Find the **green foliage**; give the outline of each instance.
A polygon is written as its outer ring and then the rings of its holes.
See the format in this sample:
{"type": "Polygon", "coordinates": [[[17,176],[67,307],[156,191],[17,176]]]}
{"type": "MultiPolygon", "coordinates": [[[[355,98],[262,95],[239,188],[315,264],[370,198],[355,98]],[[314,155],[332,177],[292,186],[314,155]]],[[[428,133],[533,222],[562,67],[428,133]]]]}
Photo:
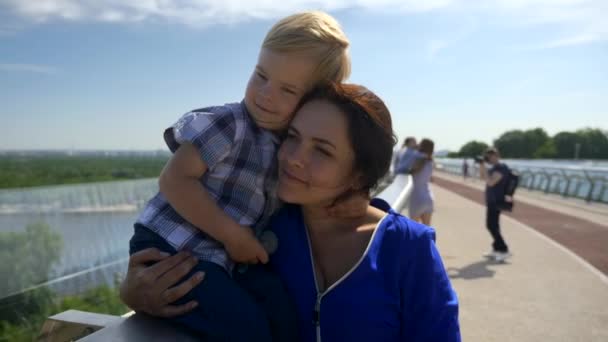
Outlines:
{"type": "Polygon", "coordinates": [[[60,235],[52,231],[46,223],[36,223],[26,227],[25,231],[17,232],[0,232],[0,276],[1,280],[0,287],[0,341],[30,341],[35,340],[44,321],[50,316],[69,309],[77,309],[85,311],[113,314],[123,314],[129,310],[119,299],[117,282],[114,287],[102,286],[87,291],[78,295],[59,297],[47,287],[40,287],[17,293],[27,287],[44,282],[54,262],[58,261],[61,254],[62,240],[60,235]]]}
{"type": "Polygon", "coordinates": [[[553,139],[549,139],[534,152],[533,156],[534,158],[549,159],[555,158],[557,155],[557,153],[553,139]]]}
{"type": "Polygon", "coordinates": [[[494,141],[494,145],[500,152],[502,157],[509,158],[533,158],[535,152],[549,140],[548,134],[541,128],[536,128],[524,131],[516,130],[508,131],[502,134],[499,138],[494,141]]]}
{"type": "Polygon", "coordinates": [[[36,339],[45,320],[50,316],[71,309],[116,315],[124,314],[130,310],[120,300],[117,286],[111,287],[104,285],[89,290],[79,295],[75,295],[59,298],[49,290],[44,288],[34,290],[12,298],[8,304],[6,300],[0,301],[1,314],[5,317],[5,311],[14,311],[10,314],[16,318],[12,320],[1,319],[0,324],[0,342],[17,341],[32,341],[36,339]],[[35,299],[37,310],[26,312],[22,309],[24,305],[33,308],[27,303],[35,299]]]}
{"type": "Polygon", "coordinates": [[[587,159],[608,159],[608,137],[605,133],[598,129],[585,128],[587,129],[576,130],[576,133],[580,138],[582,142],[580,149],[580,158],[587,159]]]}
{"type": "Polygon", "coordinates": [[[488,145],[482,142],[476,141],[470,141],[461,147],[460,152],[459,150],[458,155],[461,157],[468,157],[470,158],[481,155],[488,147],[488,145]]]}
{"type": "Polygon", "coordinates": [[[75,156],[53,155],[31,156],[26,157],[10,155],[0,157],[0,188],[12,188],[64,184],[85,183],[103,181],[158,177],[169,156],[75,156]]]}
{"type": "Polygon", "coordinates": [[[0,296],[4,296],[22,290],[26,287],[46,281],[49,272],[53,263],[59,259],[63,245],[61,237],[58,233],[52,231],[50,227],[44,223],[37,223],[26,226],[25,231],[17,232],[0,232],[0,273],[0,278],[4,280],[0,284],[0,296]]]}
{"type": "MultiPolygon", "coordinates": [[[[494,140],[494,146],[500,151],[502,158],[523,158],[530,159],[534,158],[561,159],[608,159],[608,133],[599,129],[586,128],[578,130],[574,132],[560,132],[551,138],[541,127],[527,130],[511,130],[504,133],[494,140]]],[[[481,154],[487,145],[481,142],[471,141],[462,146],[458,153],[450,153],[447,157],[472,157],[481,154]]]]}

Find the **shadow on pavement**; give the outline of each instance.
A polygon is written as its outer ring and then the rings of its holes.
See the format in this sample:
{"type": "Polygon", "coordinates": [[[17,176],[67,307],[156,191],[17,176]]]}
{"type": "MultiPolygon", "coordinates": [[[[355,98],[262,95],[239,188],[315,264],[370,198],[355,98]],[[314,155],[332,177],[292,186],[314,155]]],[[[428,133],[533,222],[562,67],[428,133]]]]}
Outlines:
{"type": "Polygon", "coordinates": [[[454,267],[448,267],[447,270],[448,274],[451,279],[467,279],[489,278],[493,277],[496,271],[488,268],[488,266],[505,265],[509,262],[498,262],[491,260],[485,259],[460,268],[454,267]]]}

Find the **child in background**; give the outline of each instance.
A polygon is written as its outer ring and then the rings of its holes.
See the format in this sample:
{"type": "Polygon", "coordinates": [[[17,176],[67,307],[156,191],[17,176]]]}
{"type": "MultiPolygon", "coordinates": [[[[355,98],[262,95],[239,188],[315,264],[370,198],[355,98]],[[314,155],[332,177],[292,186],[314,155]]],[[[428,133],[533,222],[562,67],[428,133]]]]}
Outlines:
{"type": "Polygon", "coordinates": [[[279,204],[275,191],[276,173],[276,152],[280,134],[287,126],[303,95],[321,83],[345,81],[350,72],[350,59],[347,52],[349,42],[336,20],[327,14],[315,11],[295,14],[277,22],[266,35],[260,51],[257,64],[247,86],[244,101],[196,110],[186,114],[172,127],[165,132],[165,142],[174,153],[162,172],[159,181],[160,191],[146,206],[135,224],[135,233],[130,242],[130,254],[152,246],[174,255],[178,250],[188,250],[200,259],[192,273],[205,271],[205,280],[182,301],[186,302],[194,298],[202,304],[191,312],[173,319],[213,340],[248,341],[287,341],[298,340],[295,313],[279,279],[262,265],[268,261],[268,255],[257,236],[279,204]],[[234,271],[236,262],[250,264],[245,272],[234,271]]]}

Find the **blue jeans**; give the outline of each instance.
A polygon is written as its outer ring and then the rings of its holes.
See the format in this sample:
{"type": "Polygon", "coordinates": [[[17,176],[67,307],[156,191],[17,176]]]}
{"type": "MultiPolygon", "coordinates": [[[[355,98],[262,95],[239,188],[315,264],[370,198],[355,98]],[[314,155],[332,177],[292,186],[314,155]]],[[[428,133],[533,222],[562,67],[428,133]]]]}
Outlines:
{"type": "MultiPolygon", "coordinates": [[[[200,270],[206,273],[204,280],[187,295],[175,302],[175,304],[182,304],[192,300],[197,300],[199,304],[192,312],[170,319],[185,326],[204,337],[206,341],[298,341],[296,310],[279,277],[271,271],[268,265],[249,265],[244,273],[235,271],[232,278],[222,267],[214,263],[201,260],[180,282],[184,281],[200,270]]],[[[171,254],[177,254],[176,250],[161,237],[142,225],[135,223],[135,232],[130,241],[130,254],[152,247],[171,254]]]]}

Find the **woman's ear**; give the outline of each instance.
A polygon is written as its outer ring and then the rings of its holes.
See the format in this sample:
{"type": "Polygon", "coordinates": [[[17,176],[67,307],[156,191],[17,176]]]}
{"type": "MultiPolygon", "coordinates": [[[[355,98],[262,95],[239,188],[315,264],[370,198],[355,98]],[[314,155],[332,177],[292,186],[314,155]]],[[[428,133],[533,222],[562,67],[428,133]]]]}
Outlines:
{"type": "Polygon", "coordinates": [[[364,182],[363,181],[363,177],[361,173],[358,172],[352,175],[352,180],[351,187],[352,191],[356,192],[360,191],[363,187],[364,182]]]}

